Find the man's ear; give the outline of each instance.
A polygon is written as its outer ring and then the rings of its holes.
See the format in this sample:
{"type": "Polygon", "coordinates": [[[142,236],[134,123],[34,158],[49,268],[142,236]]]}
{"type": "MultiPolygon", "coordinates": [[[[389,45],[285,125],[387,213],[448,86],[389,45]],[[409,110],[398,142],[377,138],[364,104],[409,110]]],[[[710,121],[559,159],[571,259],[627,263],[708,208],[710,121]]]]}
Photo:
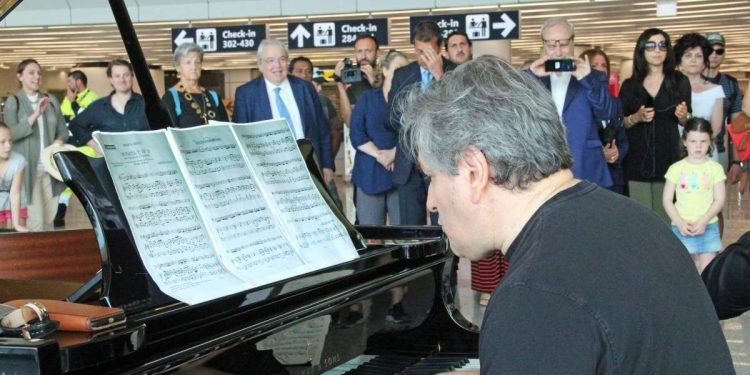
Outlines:
{"type": "Polygon", "coordinates": [[[461,158],[458,163],[459,173],[462,177],[467,179],[470,191],[470,196],[472,203],[478,203],[486,189],[492,182],[490,174],[490,165],[484,154],[478,149],[472,146],[461,152],[461,158]]]}

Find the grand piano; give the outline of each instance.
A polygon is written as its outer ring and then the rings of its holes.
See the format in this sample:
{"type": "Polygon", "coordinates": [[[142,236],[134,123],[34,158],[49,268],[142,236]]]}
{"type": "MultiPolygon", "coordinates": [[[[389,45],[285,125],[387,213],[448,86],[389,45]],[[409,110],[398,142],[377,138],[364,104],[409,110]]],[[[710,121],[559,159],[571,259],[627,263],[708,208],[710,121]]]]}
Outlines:
{"type": "MultiPolygon", "coordinates": [[[[438,227],[353,227],[338,213],[350,232],[352,241],[360,247],[357,259],[339,265],[196,305],[189,305],[175,300],[162,293],[148,274],[138,254],[106,166],[101,159],[89,159],[78,152],[58,153],[55,158],[65,181],[74,191],[89,215],[101,258],[101,270],[65,299],[74,302],[120,307],[127,313],[127,324],[121,328],[96,334],[57,332],[43,339],[0,338],[0,373],[15,374],[313,374],[428,374],[477,365],[478,328],[462,316],[455,303],[457,259],[450,252],[448,242],[438,227]]],[[[147,103],[147,115],[152,125],[169,123],[150,75],[123,0],[109,0],[147,103]]],[[[330,200],[309,144],[303,141],[300,147],[324,199],[330,200]]]]}

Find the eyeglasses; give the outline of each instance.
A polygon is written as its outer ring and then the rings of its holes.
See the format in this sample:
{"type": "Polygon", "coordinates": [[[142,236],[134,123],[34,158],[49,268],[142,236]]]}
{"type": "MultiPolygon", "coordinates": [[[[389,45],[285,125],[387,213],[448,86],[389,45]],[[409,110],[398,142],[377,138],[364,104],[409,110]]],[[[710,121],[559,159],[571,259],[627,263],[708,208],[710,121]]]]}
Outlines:
{"type": "Polygon", "coordinates": [[[654,42],[656,41],[648,41],[643,44],[645,50],[651,52],[657,49],[657,46],[660,51],[667,51],[667,49],[668,45],[667,45],[666,41],[654,42]]]}
{"type": "Polygon", "coordinates": [[[278,62],[282,64],[288,63],[288,57],[284,56],[277,58],[266,58],[262,60],[264,64],[268,65],[272,65],[278,62]]]}
{"type": "Polygon", "coordinates": [[[715,53],[720,56],[725,54],[725,49],[723,48],[715,48],[717,49],[713,49],[713,53],[715,53]]]}
{"type": "Polygon", "coordinates": [[[557,46],[558,45],[561,47],[568,47],[571,43],[573,39],[573,36],[569,37],[571,38],[555,40],[550,40],[542,39],[544,44],[548,48],[553,48],[557,46]]]}

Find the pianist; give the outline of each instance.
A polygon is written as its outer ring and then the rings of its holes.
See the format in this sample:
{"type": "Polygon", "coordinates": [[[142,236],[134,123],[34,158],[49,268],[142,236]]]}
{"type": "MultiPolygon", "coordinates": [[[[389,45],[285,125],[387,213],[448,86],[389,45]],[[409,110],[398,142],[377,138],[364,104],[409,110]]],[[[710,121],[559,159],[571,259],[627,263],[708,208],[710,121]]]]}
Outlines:
{"type": "Polygon", "coordinates": [[[417,88],[404,99],[402,147],[417,158],[422,169],[432,180],[428,194],[428,210],[440,212],[440,220],[456,254],[476,261],[500,249],[508,258],[511,267],[502,283],[495,291],[486,310],[480,336],[479,351],[481,374],[589,374],[593,373],[724,374],[734,373],[728,348],[711,302],[685,248],[652,212],[630,200],[572,176],[571,167],[573,163],[560,119],[548,90],[496,57],[484,56],[464,64],[420,94],[417,88]]]}

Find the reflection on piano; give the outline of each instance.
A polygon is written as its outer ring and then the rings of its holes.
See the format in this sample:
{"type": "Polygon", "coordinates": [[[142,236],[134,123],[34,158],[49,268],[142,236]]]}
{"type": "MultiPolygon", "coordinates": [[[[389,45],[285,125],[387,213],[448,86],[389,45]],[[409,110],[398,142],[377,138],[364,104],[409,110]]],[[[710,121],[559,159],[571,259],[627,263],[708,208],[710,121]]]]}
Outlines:
{"type": "MultiPolygon", "coordinates": [[[[146,272],[135,248],[105,163],[73,152],[56,154],[55,158],[64,179],[82,202],[92,222],[101,257],[102,271],[67,298],[74,302],[100,304],[123,308],[127,314],[127,327],[96,334],[58,332],[45,339],[32,341],[0,337],[0,366],[4,373],[71,374],[161,374],[165,373],[238,374],[306,374],[333,373],[361,362],[353,371],[384,374],[402,371],[431,372],[436,363],[450,367],[460,366],[460,361],[475,365],[478,349],[478,329],[459,314],[454,303],[457,264],[439,227],[359,227],[351,231],[353,242],[364,240],[380,243],[359,251],[359,258],[343,264],[197,305],[188,306],[163,294],[146,272]],[[396,367],[381,366],[396,362],[396,367]]],[[[152,124],[164,124],[159,113],[159,100],[122,0],[110,1],[145,98],[153,106],[147,114],[152,124]]],[[[333,207],[308,143],[302,142],[300,147],[323,195],[333,207]]],[[[347,220],[334,208],[345,225],[347,220]]]]}

